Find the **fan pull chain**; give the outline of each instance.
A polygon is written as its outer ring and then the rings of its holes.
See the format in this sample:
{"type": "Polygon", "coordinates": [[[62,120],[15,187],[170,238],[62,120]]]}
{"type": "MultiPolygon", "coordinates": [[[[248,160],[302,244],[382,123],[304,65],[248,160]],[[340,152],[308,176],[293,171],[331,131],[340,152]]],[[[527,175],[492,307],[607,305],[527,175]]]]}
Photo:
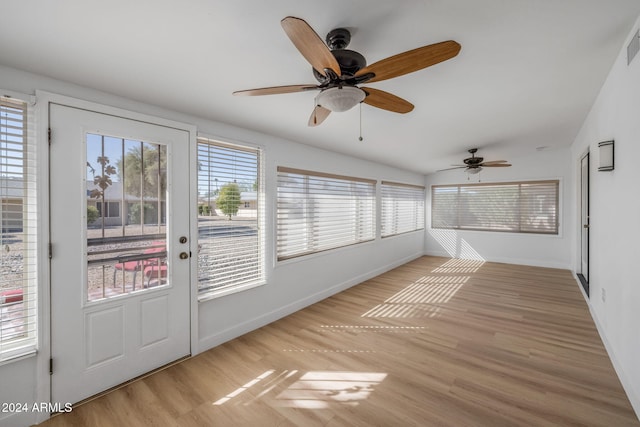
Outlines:
{"type": "Polygon", "coordinates": [[[363,141],[362,132],[362,101],[359,105],[360,111],[359,110],[360,120],[360,130],[359,141],[363,141]]]}

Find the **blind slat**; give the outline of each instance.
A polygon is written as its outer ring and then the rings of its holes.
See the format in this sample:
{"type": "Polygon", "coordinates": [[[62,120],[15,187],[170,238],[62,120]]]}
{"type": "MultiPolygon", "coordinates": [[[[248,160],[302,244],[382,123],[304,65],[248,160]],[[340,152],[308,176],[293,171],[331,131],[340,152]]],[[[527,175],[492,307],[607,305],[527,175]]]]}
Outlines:
{"type": "Polygon", "coordinates": [[[424,229],[424,208],[425,204],[424,187],[413,185],[383,181],[381,185],[381,233],[382,237],[387,237],[408,232],[424,229]]]}
{"type": "Polygon", "coordinates": [[[458,229],[547,234],[558,234],[559,230],[558,218],[559,212],[559,180],[548,181],[496,183],[437,186],[432,186],[432,228],[458,229]]]}
{"type": "Polygon", "coordinates": [[[288,168],[280,166],[278,170],[277,211],[277,242],[276,247],[278,261],[368,241],[375,239],[375,180],[288,168]]]}

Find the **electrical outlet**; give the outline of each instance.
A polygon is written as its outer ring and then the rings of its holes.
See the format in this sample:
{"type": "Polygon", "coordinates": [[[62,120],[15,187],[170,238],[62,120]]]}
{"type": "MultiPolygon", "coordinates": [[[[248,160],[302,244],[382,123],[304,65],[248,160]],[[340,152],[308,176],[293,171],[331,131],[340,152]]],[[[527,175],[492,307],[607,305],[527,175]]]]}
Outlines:
{"type": "Polygon", "coordinates": [[[603,287],[601,290],[601,298],[603,302],[606,302],[606,291],[603,287]]]}

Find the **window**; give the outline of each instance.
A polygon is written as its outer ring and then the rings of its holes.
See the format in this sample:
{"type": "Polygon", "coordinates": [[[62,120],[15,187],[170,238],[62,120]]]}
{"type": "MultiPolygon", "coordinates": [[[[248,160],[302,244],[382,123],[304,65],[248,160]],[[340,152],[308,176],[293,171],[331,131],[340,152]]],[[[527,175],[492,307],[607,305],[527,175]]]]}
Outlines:
{"type": "Polygon", "coordinates": [[[382,202],[381,211],[381,236],[386,237],[399,234],[422,229],[424,228],[424,216],[425,196],[424,191],[425,187],[405,184],[382,181],[381,186],[381,192],[382,202]]]}
{"type": "Polygon", "coordinates": [[[256,148],[199,138],[197,145],[198,178],[198,287],[201,295],[212,292],[219,293],[224,290],[237,289],[264,283],[263,254],[263,215],[261,167],[261,151],[256,148]]]}
{"type": "Polygon", "coordinates": [[[375,239],[375,180],[349,177],[300,170],[283,167],[278,167],[277,214],[277,255],[278,261],[375,239]]]}
{"type": "Polygon", "coordinates": [[[559,180],[548,181],[501,183],[432,186],[432,228],[479,230],[547,234],[558,234],[559,188],[559,180]]]}
{"type": "Polygon", "coordinates": [[[0,304],[0,361],[10,359],[34,350],[36,345],[37,235],[36,150],[35,141],[30,137],[32,126],[26,102],[10,98],[0,97],[0,304]]]}
{"type": "Polygon", "coordinates": [[[98,213],[101,217],[104,216],[106,218],[116,218],[120,217],[120,202],[105,202],[106,209],[103,216],[102,214],[102,202],[97,202],[96,205],[98,213]]]}

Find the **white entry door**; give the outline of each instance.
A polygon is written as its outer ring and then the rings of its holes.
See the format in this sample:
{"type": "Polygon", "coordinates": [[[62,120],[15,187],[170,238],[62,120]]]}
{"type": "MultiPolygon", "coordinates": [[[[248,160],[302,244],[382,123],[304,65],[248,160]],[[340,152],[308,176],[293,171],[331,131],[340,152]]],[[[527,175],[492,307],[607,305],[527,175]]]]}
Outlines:
{"type": "Polygon", "coordinates": [[[190,353],[190,333],[189,138],[188,131],[60,105],[50,104],[52,142],[50,146],[51,282],[52,402],[74,403],[180,358],[190,353]]]}

